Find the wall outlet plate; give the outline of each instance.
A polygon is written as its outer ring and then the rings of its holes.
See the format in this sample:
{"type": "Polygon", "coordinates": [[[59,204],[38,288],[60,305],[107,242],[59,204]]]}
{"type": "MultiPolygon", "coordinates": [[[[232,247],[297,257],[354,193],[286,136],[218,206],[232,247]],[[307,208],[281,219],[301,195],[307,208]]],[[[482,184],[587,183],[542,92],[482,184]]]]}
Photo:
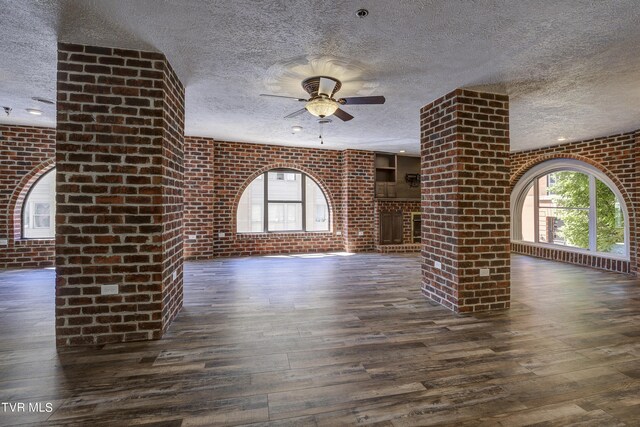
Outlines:
{"type": "Polygon", "coordinates": [[[119,287],[116,283],[111,285],[102,285],[101,288],[101,295],[114,295],[119,293],[119,287]]]}
{"type": "Polygon", "coordinates": [[[441,267],[441,262],[437,261],[435,261],[434,264],[434,268],[439,269],[441,269],[442,265],[441,267]]]}
{"type": "Polygon", "coordinates": [[[172,276],[174,281],[175,280],[177,279],[177,271],[174,271],[172,276]]]}
{"type": "Polygon", "coordinates": [[[0,239],[0,246],[8,246],[8,239],[0,239]]]}
{"type": "Polygon", "coordinates": [[[195,235],[189,235],[188,238],[190,240],[196,240],[197,238],[197,236],[195,235]]]}
{"type": "Polygon", "coordinates": [[[226,234],[224,232],[220,232],[219,234],[218,232],[218,237],[220,238],[224,238],[226,234]]]}
{"type": "Polygon", "coordinates": [[[358,236],[364,236],[364,232],[363,231],[359,231],[358,234],[358,236]]]}
{"type": "Polygon", "coordinates": [[[342,232],[340,231],[336,231],[336,235],[339,236],[343,235],[342,234],[342,232]]]}
{"type": "Polygon", "coordinates": [[[486,268],[481,268],[479,272],[479,275],[483,277],[489,276],[490,274],[490,269],[486,268]]]}

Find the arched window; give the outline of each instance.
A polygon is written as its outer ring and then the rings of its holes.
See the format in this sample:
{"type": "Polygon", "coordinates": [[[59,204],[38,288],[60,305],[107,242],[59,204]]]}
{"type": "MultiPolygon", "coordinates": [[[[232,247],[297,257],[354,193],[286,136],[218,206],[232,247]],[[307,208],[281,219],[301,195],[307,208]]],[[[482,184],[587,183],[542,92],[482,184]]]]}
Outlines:
{"type": "Polygon", "coordinates": [[[314,232],[330,230],[330,220],[329,209],[326,196],[316,182],[305,174],[295,170],[285,169],[274,169],[262,174],[252,181],[241,196],[237,211],[237,229],[238,233],[263,232],[290,232],[301,231],[314,232]]]}
{"type": "Polygon", "coordinates": [[[627,211],[619,192],[611,180],[595,168],[582,162],[566,159],[545,162],[531,169],[516,185],[512,197],[513,214],[512,239],[535,243],[562,246],[620,257],[628,258],[628,246],[627,211]]]}
{"type": "Polygon", "coordinates": [[[55,234],[55,169],[52,169],[36,181],[29,191],[24,202],[22,210],[22,238],[54,238],[55,234]]]}

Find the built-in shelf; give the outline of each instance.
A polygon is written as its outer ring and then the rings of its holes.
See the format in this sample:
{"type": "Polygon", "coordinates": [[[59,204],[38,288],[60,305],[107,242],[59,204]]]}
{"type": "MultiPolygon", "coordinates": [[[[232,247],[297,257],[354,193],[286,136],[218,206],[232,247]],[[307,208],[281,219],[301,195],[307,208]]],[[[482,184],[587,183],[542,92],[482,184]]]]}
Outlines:
{"type": "Polygon", "coordinates": [[[378,200],[419,201],[420,197],[419,175],[420,173],[420,159],[416,157],[398,155],[391,153],[376,153],[375,158],[375,196],[378,200]]]}

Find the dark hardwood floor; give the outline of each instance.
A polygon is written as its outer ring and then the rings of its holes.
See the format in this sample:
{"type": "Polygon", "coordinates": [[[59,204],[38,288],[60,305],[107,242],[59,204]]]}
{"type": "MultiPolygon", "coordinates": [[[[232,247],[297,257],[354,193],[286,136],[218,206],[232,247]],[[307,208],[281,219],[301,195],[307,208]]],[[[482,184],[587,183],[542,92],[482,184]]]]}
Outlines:
{"type": "Polygon", "coordinates": [[[11,414],[0,407],[0,426],[13,424],[100,426],[139,425],[174,426],[251,424],[262,425],[454,425],[459,426],[640,425],[640,282],[632,277],[513,255],[512,306],[510,311],[461,317],[426,301],[420,294],[419,258],[413,255],[358,254],[350,256],[260,257],[187,263],[185,274],[185,306],[163,340],[56,351],[53,334],[53,270],[0,271],[0,402],[51,402],[53,412],[11,414]]]}

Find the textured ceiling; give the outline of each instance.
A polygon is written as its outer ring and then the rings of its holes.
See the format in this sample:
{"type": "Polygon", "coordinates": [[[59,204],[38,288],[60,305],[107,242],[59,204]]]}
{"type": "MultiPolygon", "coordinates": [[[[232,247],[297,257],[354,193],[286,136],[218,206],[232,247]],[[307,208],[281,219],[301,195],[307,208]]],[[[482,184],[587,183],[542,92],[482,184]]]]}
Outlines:
{"type": "Polygon", "coordinates": [[[0,116],[0,122],[53,126],[55,119],[54,107],[31,101],[33,95],[55,99],[56,41],[161,51],[165,53],[187,88],[186,134],[241,141],[319,147],[316,121],[308,114],[290,120],[282,117],[302,106],[294,100],[258,97],[260,93],[305,96],[298,80],[320,72],[345,81],[339,96],[386,95],[387,103],[381,106],[356,105],[343,107],[356,118],[346,124],[336,119],[325,128],[325,148],[356,148],[419,153],[419,107],[460,86],[510,94],[512,151],[555,144],[560,136],[574,140],[640,129],[640,10],[637,0],[595,1],[522,0],[442,1],[387,0],[331,1],[325,0],[219,1],[119,0],[50,1],[0,0],[0,106],[10,105],[14,110],[10,117],[0,116]],[[24,108],[37,107],[46,111],[42,117],[29,116],[24,108]],[[366,19],[357,18],[354,12],[362,6],[371,12],[366,19]],[[293,124],[305,127],[301,134],[291,134],[293,124]]]}

